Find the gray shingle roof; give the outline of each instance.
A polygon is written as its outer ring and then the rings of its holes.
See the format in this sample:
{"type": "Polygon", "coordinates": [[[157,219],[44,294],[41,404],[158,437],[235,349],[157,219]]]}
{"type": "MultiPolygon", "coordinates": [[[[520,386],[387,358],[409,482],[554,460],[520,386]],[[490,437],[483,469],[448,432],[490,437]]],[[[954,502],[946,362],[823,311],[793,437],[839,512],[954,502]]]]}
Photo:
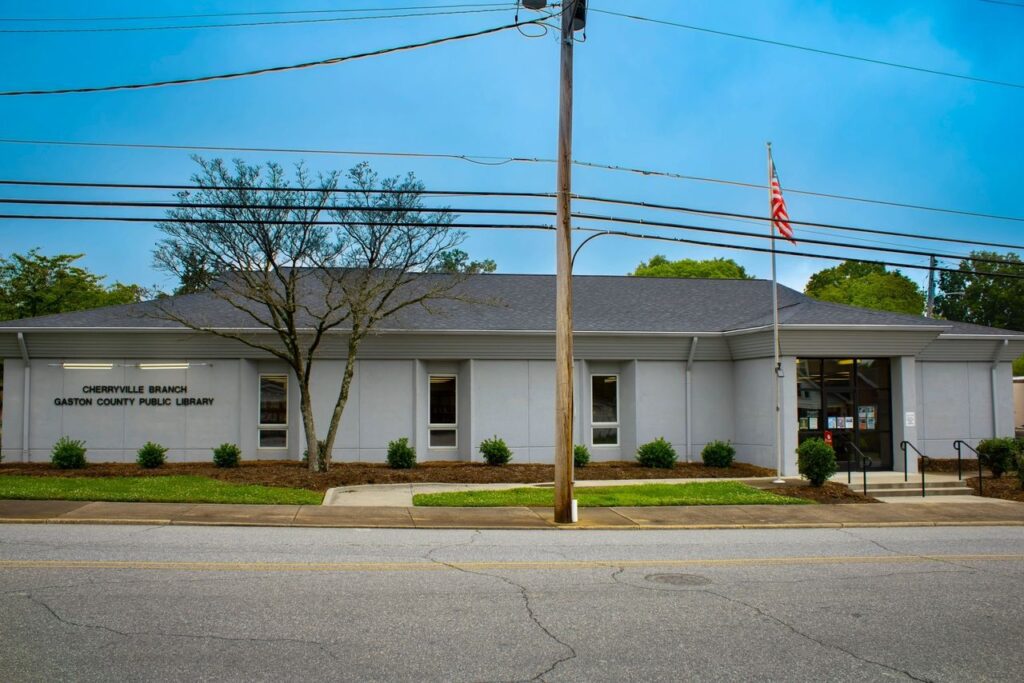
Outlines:
{"type": "MultiPolygon", "coordinates": [[[[578,332],[723,332],[771,325],[771,281],[762,280],[640,278],[617,276],[574,276],[574,326],[578,332]]],[[[380,324],[383,330],[549,331],[554,329],[555,284],[553,275],[474,275],[458,286],[460,292],[470,298],[492,302],[488,304],[450,301],[432,303],[433,313],[415,306],[380,324]]],[[[229,328],[256,328],[253,320],[212,294],[203,293],[134,304],[26,319],[0,322],[0,329],[181,328],[179,324],[160,317],[160,306],[170,306],[198,324],[229,328]]],[[[958,334],[1005,334],[1004,330],[864,309],[817,301],[789,288],[779,286],[780,322],[784,325],[828,325],[917,326],[958,334]]]]}

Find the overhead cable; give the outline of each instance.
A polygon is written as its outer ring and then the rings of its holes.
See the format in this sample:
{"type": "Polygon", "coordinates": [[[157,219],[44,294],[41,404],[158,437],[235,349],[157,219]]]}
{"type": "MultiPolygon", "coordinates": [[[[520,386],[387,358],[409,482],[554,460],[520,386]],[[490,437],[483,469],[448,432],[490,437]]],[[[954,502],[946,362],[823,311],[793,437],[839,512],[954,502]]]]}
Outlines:
{"type": "MultiPolygon", "coordinates": [[[[0,205],[11,204],[146,208],[233,210],[250,209],[276,211],[310,211],[321,212],[340,211],[356,213],[387,214],[398,212],[428,214],[519,216],[556,216],[556,211],[547,209],[534,209],[419,207],[397,210],[393,207],[378,206],[282,205],[256,205],[241,203],[110,202],[86,200],[45,200],[0,198],[0,205]]],[[[746,239],[774,239],[766,232],[751,232],[719,227],[706,226],[577,212],[572,212],[572,218],[580,220],[719,234],[746,239]]],[[[1020,265],[1019,261],[967,255],[944,254],[907,248],[854,244],[848,244],[848,248],[854,250],[972,261],[1001,265],[1020,265]]],[[[92,220],[108,218],[117,222],[122,217],[104,217],[55,215],[46,215],[47,220],[73,220],[77,218],[92,220]]],[[[258,224],[266,221],[258,219],[242,219],[227,218],[211,221],[226,224],[258,224]]],[[[800,243],[835,247],[835,240],[823,240],[802,236],[800,243]]],[[[31,213],[10,215],[0,215],[0,219],[36,219],[31,213]]],[[[124,217],[136,222],[168,222],[162,218],[124,217]]],[[[325,225],[339,224],[339,221],[325,221],[325,225]]]]}
{"type": "Polygon", "coordinates": [[[10,17],[0,18],[0,22],[76,22],[164,20],[200,18],[215,18],[241,16],[264,16],[351,13],[374,11],[394,11],[417,10],[448,9],[475,7],[494,7],[513,8],[516,3],[507,1],[499,3],[471,3],[432,5],[422,5],[395,7],[374,7],[331,9],[283,10],[269,11],[231,12],[166,15],[106,16],[82,17],[10,17]]]}
{"type": "MultiPolygon", "coordinates": [[[[361,150],[333,150],[318,148],[247,147],[231,146],[98,142],[0,138],[0,144],[65,146],[91,148],[142,149],[148,150],[264,153],[287,154],[456,160],[487,166],[497,166],[513,163],[531,163],[552,164],[556,162],[551,158],[442,153],[408,152],[361,150]]],[[[819,198],[880,205],[899,208],[1014,222],[1024,222],[1024,217],[910,203],[785,187],[786,194],[797,194],[819,198]]],[[[573,159],[574,166],[654,177],[719,184],[766,191],[767,185],[748,182],[608,164],[573,159]]]]}
{"type": "Polygon", "coordinates": [[[80,33],[111,33],[206,29],[217,28],[244,28],[289,25],[320,24],[374,20],[397,19],[505,12],[510,10],[510,6],[505,5],[500,8],[451,10],[380,15],[336,17],[309,19],[296,19],[248,22],[154,26],[69,28],[25,29],[0,29],[0,34],[57,34],[80,33]]]}
{"type": "MultiPolygon", "coordinates": [[[[250,190],[265,192],[291,192],[302,193],[323,192],[320,188],[260,187],[229,187],[206,188],[199,185],[173,184],[139,184],[96,182],[25,181],[0,179],[0,186],[25,186],[163,190],[176,190],[180,191],[201,190],[231,191],[250,190]]],[[[1001,248],[1024,251],[1024,245],[949,237],[925,233],[911,233],[892,230],[790,219],[790,224],[814,228],[890,236],[906,239],[961,244],[969,246],[1001,248]]],[[[748,222],[766,223],[771,220],[768,216],[613,198],[576,194],[571,194],[572,200],[668,211],[748,222]]],[[[393,190],[374,190],[380,194],[413,194],[444,197],[493,197],[553,199],[556,193],[544,192],[478,191],[462,190],[393,190]]],[[[162,208],[182,207],[181,203],[86,200],[64,200],[0,198],[0,204],[74,205],[162,208]]],[[[358,188],[332,188],[328,192],[334,194],[357,193],[365,191],[358,188]]],[[[192,206],[212,206],[209,202],[192,206]]],[[[218,204],[217,208],[230,208],[218,204]]]]}
{"type": "Polygon", "coordinates": [[[46,90],[1,91],[0,96],[6,97],[93,93],[126,90],[134,90],[209,82],[250,77],[267,74],[334,65],[341,63],[402,52],[485,36],[513,29],[523,25],[541,23],[541,19],[527,21],[488,28],[472,32],[438,38],[426,41],[349,55],[290,65],[269,67],[245,71],[190,78],[143,83],[92,87],[69,88],[46,90]]]}
{"type": "Polygon", "coordinates": [[[589,8],[594,12],[644,22],[669,26],[677,28],[743,40],[819,54],[934,75],[987,84],[1024,90],[1024,83],[1020,83],[986,78],[893,62],[790,43],[681,23],[665,20],[595,8],[589,8]]]}
{"type": "MultiPolygon", "coordinates": [[[[348,223],[358,225],[381,225],[373,222],[305,221],[254,221],[240,220],[222,221],[214,219],[156,219],[144,217],[15,215],[0,214],[0,219],[59,220],[74,220],[98,222],[118,222],[238,224],[256,223],[290,225],[300,224],[311,225],[342,225],[348,223]]],[[[789,256],[841,262],[847,261],[926,271],[930,270],[968,275],[1010,279],[1024,279],[1024,274],[1001,273],[926,265],[832,254],[821,254],[810,252],[776,249],[775,254],[782,256],[789,256]]],[[[671,236],[636,233],[626,231],[575,227],[574,232],[597,233],[621,237],[763,253],[771,253],[772,248],[740,244],[734,244],[671,236]]],[[[554,231],[555,227],[544,225],[491,224],[466,224],[454,223],[450,227],[456,229],[535,230],[554,231]]],[[[410,223],[407,227],[439,228],[437,224],[410,223]]]]}

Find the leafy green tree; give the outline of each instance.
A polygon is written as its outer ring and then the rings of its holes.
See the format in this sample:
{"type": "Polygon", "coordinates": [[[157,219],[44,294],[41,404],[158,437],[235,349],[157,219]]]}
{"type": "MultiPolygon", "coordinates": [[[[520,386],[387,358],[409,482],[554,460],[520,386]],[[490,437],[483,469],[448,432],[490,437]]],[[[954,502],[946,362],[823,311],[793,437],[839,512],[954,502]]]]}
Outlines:
{"type": "Polygon", "coordinates": [[[936,312],[945,319],[1014,330],[1024,330],[1024,280],[997,276],[1002,275],[1024,276],[1024,263],[1017,254],[982,251],[973,251],[969,259],[961,260],[959,272],[942,272],[939,277],[940,294],[936,298],[936,312]],[[1009,263],[989,263],[976,261],[980,259],[999,259],[1009,263]],[[991,273],[995,275],[980,275],[975,272],[991,273]]]}
{"type": "Polygon", "coordinates": [[[448,273],[463,273],[467,274],[486,273],[492,273],[496,271],[497,267],[496,262],[490,259],[486,259],[481,261],[469,261],[469,254],[460,249],[453,249],[440,254],[440,262],[438,266],[438,271],[448,273]]]}
{"type": "Polygon", "coordinates": [[[0,320],[18,319],[137,302],[149,296],[144,287],[116,282],[108,286],[103,284],[104,275],[95,274],[74,264],[83,254],[60,254],[51,257],[40,254],[36,247],[25,254],[12,254],[6,258],[0,257],[0,320]]]}
{"type": "Polygon", "coordinates": [[[670,261],[663,255],[656,255],[646,262],[641,262],[635,270],[629,275],[640,277],[703,278],[714,279],[753,279],[742,266],[731,259],[721,258],[703,260],[685,259],[670,261]]]}
{"type": "Polygon", "coordinates": [[[811,276],[805,288],[806,295],[820,300],[879,310],[917,315],[922,314],[925,303],[925,295],[915,282],[898,271],[887,271],[884,265],[845,261],[840,265],[820,271],[811,276]]]}

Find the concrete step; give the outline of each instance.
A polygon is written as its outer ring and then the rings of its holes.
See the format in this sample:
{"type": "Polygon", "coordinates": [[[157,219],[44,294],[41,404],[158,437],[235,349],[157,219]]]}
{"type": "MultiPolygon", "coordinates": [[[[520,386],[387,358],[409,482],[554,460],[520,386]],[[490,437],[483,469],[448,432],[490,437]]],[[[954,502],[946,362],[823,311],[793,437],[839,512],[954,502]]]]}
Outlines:
{"type": "MultiPolygon", "coordinates": [[[[875,497],[906,497],[921,496],[921,490],[919,486],[917,489],[874,489],[869,487],[868,492],[868,496],[875,497]]],[[[968,496],[973,495],[972,489],[966,487],[934,489],[930,487],[926,487],[926,497],[943,496],[968,496]]]]}

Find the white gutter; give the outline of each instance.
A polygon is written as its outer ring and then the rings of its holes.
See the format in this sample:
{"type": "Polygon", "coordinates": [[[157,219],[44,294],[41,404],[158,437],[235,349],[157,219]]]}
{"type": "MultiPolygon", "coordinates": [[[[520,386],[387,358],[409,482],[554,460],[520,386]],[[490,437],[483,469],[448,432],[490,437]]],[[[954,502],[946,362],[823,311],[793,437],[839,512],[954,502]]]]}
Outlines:
{"type": "MultiPolygon", "coordinates": [[[[888,330],[937,333],[947,329],[952,329],[952,325],[930,324],[922,325],[898,324],[894,325],[888,324],[829,324],[807,323],[780,323],[780,330],[846,331],[869,330],[888,330]]],[[[728,337],[764,331],[772,331],[772,324],[745,328],[739,328],[726,331],[721,335],[728,337]]]]}
{"type": "Polygon", "coordinates": [[[997,372],[1003,351],[1009,345],[1009,339],[1004,338],[996,347],[993,357],[991,368],[992,415],[993,425],[993,438],[999,437],[999,414],[997,405],[998,401],[997,394],[997,372]]]}
{"type": "Polygon", "coordinates": [[[24,364],[23,373],[23,405],[22,410],[23,414],[22,435],[22,461],[28,463],[30,458],[29,451],[30,416],[31,398],[31,372],[30,359],[27,347],[23,333],[19,332],[17,336],[24,364]]]}
{"type": "Polygon", "coordinates": [[[686,461],[691,463],[692,459],[692,393],[691,389],[692,383],[692,366],[699,337],[692,337],[688,356],[685,368],[685,407],[686,413],[685,420],[686,442],[686,461]]]}

